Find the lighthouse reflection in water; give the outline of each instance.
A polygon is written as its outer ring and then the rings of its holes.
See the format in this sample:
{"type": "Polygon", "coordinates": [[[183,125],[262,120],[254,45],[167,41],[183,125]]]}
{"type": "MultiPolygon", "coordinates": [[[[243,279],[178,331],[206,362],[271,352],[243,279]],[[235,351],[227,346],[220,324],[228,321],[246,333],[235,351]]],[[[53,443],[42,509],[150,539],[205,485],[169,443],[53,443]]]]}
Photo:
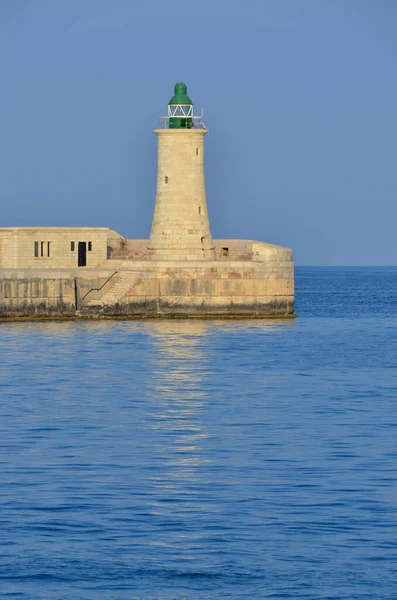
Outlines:
{"type": "MultiPolygon", "coordinates": [[[[208,374],[208,355],[202,350],[208,326],[204,321],[192,321],[176,322],[162,321],[148,323],[145,328],[151,337],[154,349],[152,361],[151,394],[151,426],[156,432],[156,444],[155,449],[158,459],[158,474],[151,477],[156,486],[159,497],[154,496],[153,502],[156,512],[178,518],[178,512],[192,511],[197,519],[197,512],[205,511],[205,503],[198,502],[197,492],[203,489],[205,476],[205,466],[212,462],[208,454],[205,441],[208,436],[206,425],[208,405],[208,396],[204,382],[208,374]]],[[[167,543],[167,531],[163,543],[167,543]]]]}

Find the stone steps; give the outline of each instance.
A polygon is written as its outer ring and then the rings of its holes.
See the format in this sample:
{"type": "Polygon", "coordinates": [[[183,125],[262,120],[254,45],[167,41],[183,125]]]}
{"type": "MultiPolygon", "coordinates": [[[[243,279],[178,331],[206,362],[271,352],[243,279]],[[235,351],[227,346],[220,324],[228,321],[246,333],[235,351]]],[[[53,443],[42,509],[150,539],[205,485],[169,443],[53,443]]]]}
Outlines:
{"type": "Polygon", "coordinates": [[[116,274],[103,289],[103,294],[99,300],[88,300],[87,305],[106,306],[111,306],[123,301],[128,292],[137,280],[142,277],[142,273],[138,271],[134,272],[129,272],[123,271],[116,274]]]}

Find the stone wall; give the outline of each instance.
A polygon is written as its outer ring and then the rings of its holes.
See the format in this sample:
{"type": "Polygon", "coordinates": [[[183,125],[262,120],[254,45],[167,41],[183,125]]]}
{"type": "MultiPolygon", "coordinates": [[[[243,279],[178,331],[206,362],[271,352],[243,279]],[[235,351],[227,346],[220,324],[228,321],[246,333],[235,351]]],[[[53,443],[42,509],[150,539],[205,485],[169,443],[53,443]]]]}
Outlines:
{"type": "Polygon", "coordinates": [[[114,264],[114,275],[103,287],[100,295],[87,294],[81,307],[82,314],[125,315],[170,316],[250,316],[291,315],[294,310],[294,268],[290,251],[280,255],[281,261],[191,261],[187,262],[175,261],[108,261],[114,264]]]}
{"type": "Polygon", "coordinates": [[[148,258],[148,251],[147,251],[149,240],[145,239],[130,240],[125,238],[116,232],[110,231],[108,235],[107,247],[107,255],[108,259],[120,259],[143,260],[148,258]]]}
{"type": "Polygon", "coordinates": [[[89,293],[91,298],[100,297],[102,287],[115,275],[112,271],[97,269],[48,270],[48,269],[39,270],[29,269],[0,269],[0,317],[34,317],[75,316],[81,306],[85,296],[89,293]]]}
{"type": "MultiPolygon", "coordinates": [[[[216,260],[229,261],[264,261],[271,260],[273,255],[279,261],[280,253],[286,252],[287,261],[292,260],[292,255],[290,249],[275,245],[251,240],[222,239],[212,241],[215,248],[215,256],[216,260]]],[[[108,259],[144,260],[149,259],[147,248],[149,244],[149,240],[141,239],[129,239],[125,238],[114,231],[110,231],[108,237],[108,259]]]]}
{"type": "Polygon", "coordinates": [[[0,240],[1,244],[0,259],[0,268],[33,268],[37,269],[48,268],[73,268],[78,266],[78,242],[86,242],[86,253],[87,267],[98,267],[104,264],[107,258],[107,242],[108,228],[14,228],[0,229],[0,240]],[[75,245],[72,251],[72,241],[75,245]]]}
{"type": "MultiPolygon", "coordinates": [[[[219,240],[219,249],[227,247],[236,255],[252,254],[252,260],[227,260],[224,255],[222,260],[188,261],[109,259],[102,268],[68,269],[0,269],[0,316],[64,316],[187,317],[250,317],[287,316],[294,313],[294,269],[291,249],[252,241],[219,240]]],[[[141,240],[141,247],[145,246],[146,240],[141,240]]]]}
{"type": "Polygon", "coordinates": [[[252,240],[244,240],[224,239],[222,240],[214,240],[215,250],[215,255],[217,260],[224,260],[228,261],[233,260],[252,260],[252,240]]]}
{"type": "Polygon", "coordinates": [[[27,277],[21,276],[10,275],[0,279],[0,317],[27,316],[51,316],[74,315],[75,311],[75,286],[74,279],[50,276],[44,277],[31,274],[27,277]]]}

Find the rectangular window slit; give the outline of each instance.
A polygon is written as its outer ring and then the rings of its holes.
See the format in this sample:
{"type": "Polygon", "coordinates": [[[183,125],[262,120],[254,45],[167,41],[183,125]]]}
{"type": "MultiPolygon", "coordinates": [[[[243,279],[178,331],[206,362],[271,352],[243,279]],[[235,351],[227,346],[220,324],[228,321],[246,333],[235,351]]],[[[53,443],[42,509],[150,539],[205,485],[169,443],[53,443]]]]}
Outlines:
{"type": "Polygon", "coordinates": [[[229,248],[227,247],[223,247],[222,250],[222,255],[224,256],[228,256],[229,254],[229,248]]]}
{"type": "Polygon", "coordinates": [[[92,241],[88,242],[88,251],[90,251],[91,253],[92,249],[92,242],[90,242],[92,241]]]}
{"type": "Polygon", "coordinates": [[[199,148],[196,148],[196,156],[200,155],[199,154],[199,148]]]}
{"type": "Polygon", "coordinates": [[[50,257],[50,246],[51,242],[47,242],[47,257],[50,257]]]}
{"type": "Polygon", "coordinates": [[[167,185],[169,180],[168,176],[165,176],[165,182],[167,185]]]}
{"type": "Polygon", "coordinates": [[[198,206],[198,212],[201,216],[202,213],[201,206],[198,206]]]}
{"type": "Polygon", "coordinates": [[[74,252],[75,250],[75,242],[73,241],[71,241],[71,251],[74,252]]]}
{"type": "Polygon", "coordinates": [[[40,256],[43,257],[44,257],[44,243],[45,242],[41,241],[41,249],[40,256]]]}
{"type": "Polygon", "coordinates": [[[34,244],[34,257],[38,257],[39,255],[39,245],[38,241],[35,241],[34,244]]]}

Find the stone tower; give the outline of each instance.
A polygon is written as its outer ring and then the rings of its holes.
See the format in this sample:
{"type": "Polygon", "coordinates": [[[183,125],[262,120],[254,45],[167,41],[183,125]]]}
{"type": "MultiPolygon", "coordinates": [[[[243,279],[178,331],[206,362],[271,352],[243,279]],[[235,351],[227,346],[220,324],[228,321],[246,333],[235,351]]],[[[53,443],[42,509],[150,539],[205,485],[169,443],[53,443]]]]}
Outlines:
{"type": "Polygon", "coordinates": [[[208,131],[200,118],[194,117],[192,100],[187,96],[187,89],[185,83],[176,83],[175,93],[168,105],[168,116],[164,119],[165,127],[154,131],[158,138],[158,162],[156,202],[148,248],[149,257],[158,260],[212,260],[216,257],[210,229],[206,200],[204,169],[204,137],[208,131]]]}

